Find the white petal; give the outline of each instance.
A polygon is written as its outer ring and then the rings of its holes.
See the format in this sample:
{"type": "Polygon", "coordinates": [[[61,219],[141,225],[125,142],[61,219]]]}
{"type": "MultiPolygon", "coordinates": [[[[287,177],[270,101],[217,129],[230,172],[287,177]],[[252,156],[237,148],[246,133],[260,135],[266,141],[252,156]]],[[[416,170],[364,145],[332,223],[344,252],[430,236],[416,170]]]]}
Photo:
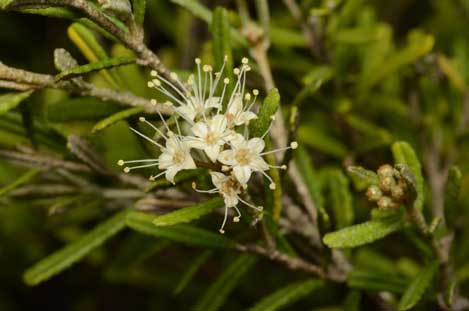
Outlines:
{"type": "Polygon", "coordinates": [[[238,115],[238,117],[236,117],[235,121],[234,121],[237,126],[247,123],[251,120],[257,118],[257,115],[254,113],[250,111],[246,111],[248,112],[243,112],[238,115]]]}
{"type": "Polygon", "coordinates": [[[219,161],[224,164],[229,165],[234,165],[236,162],[234,158],[234,154],[235,154],[233,150],[225,150],[221,152],[220,152],[218,156],[218,161],[219,161]]]}
{"type": "Polygon", "coordinates": [[[233,146],[238,149],[238,148],[242,148],[245,145],[246,141],[243,136],[244,135],[238,134],[240,133],[235,133],[230,141],[233,146]]]}
{"type": "Polygon", "coordinates": [[[235,95],[234,98],[228,107],[227,112],[232,114],[236,116],[237,114],[241,112],[243,108],[242,99],[240,95],[235,95]]]}
{"type": "Polygon", "coordinates": [[[181,166],[182,169],[195,169],[196,167],[196,165],[193,159],[190,155],[191,154],[187,154],[185,157],[184,161],[181,166]]]}
{"type": "Polygon", "coordinates": [[[204,149],[204,150],[206,154],[212,162],[214,162],[216,161],[218,156],[220,152],[220,147],[219,145],[215,145],[213,146],[209,146],[204,149]]]}
{"type": "Polygon", "coordinates": [[[205,105],[206,108],[219,108],[221,103],[220,101],[220,97],[211,97],[206,100],[205,105]]]}
{"type": "Polygon", "coordinates": [[[258,154],[262,152],[265,147],[265,142],[260,138],[256,138],[258,137],[250,139],[247,143],[247,148],[253,152],[254,152],[258,154]]]}
{"type": "Polygon", "coordinates": [[[222,173],[216,172],[210,172],[211,178],[213,184],[216,188],[220,189],[222,188],[224,183],[230,178],[222,173]]]}
{"type": "Polygon", "coordinates": [[[176,107],[176,111],[183,115],[192,121],[194,120],[197,113],[193,107],[188,105],[182,105],[178,107],[176,107]]]}
{"type": "Polygon", "coordinates": [[[222,115],[215,115],[210,121],[210,126],[211,130],[219,134],[222,134],[225,130],[227,126],[227,122],[225,117],[222,115]]]}
{"type": "Polygon", "coordinates": [[[262,157],[258,156],[256,157],[251,158],[251,160],[249,164],[252,169],[256,171],[265,171],[269,169],[269,165],[267,163],[262,157]]]}
{"type": "Polygon", "coordinates": [[[235,166],[233,169],[234,174],[236,178],[240,184],[245,184],[248,182],[252,172],[250,167],[245,165],[243,166],[235,166]]]}
{"type": "Polygon", "coordinates": [[[202,122],[198,122],[192,126],[191,130],[195,136],[196,135],[198,137],[203,138],[206,136],[209,130],[209,129],[206,123],[202,122]]]}
{"type": "Polygon", "coordinates": [[[173,163],[172,154],[171,154],[167,152],[163,152],[158,158],[159,162],[158,168],[161,169],[165,169],[169,167],[174,164],[173,163]]]}
{"type": "Polygon", "coordinates": [[[203,149],[207,147],[204,141],[198,138],[194,137],[187,137],[186,140],[185,144],[191,148],[202,149],[203,149]]]}
{"type": "Polygon", "coordinates": [[[174,179],[175,175],[179,172],[179,169],[177,167],[173,166],[169,168],[168,168],[165,173],[165,176],[167,180],[174,184],[174,179]]]}

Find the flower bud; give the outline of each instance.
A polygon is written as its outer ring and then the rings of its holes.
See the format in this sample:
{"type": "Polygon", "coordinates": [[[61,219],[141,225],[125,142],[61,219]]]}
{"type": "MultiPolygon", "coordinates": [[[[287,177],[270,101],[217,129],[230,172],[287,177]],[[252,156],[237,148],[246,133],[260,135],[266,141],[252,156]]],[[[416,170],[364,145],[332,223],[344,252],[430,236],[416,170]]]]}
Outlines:
{"type": "Polygon", "coordinates": [[[392,166],[388,164],[386,164],[381,166],[380,166],[377,171],[378,177],[381,179],[387,177],[392,177],[393,175],[394,170],[392,166]]]}
{"type": "Polygon", "coordinates": [[[394,207],[395,205],[391,198],[386,196],[382,196],[378,201],[377,203],[379,208],[382,209],[388,209],[394,207]]]}
{"type": "Polygon", "coordinates": [[[368,187],[366,194],[369,200],[372,201],[378,201],[382,196],[383,195],[381,190],[378,186],[374,185],[370,185],[372,186],[368,187]]]}
{"type": "Polygon", "coordinates": [[[392,177],[383,177],[385,178],[380,178],[379,185],[380,189],[385,192],[387,192],[391,191],[392,187],[396,186],[396,182],[394,178],[392,177]]]}
{"type": "Polygon", "coordinates": [[[403,199],[405,195],[405,192],[403,188],[400,184],[397,185],[391,188],[391,195],[393,199],[398,201],[403,199]]]}

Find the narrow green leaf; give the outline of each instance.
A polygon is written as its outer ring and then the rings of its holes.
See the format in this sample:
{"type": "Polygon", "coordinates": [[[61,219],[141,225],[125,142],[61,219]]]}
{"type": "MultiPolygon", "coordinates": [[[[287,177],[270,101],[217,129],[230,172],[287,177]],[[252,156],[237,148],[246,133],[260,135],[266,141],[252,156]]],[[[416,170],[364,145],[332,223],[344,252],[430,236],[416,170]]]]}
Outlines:
{"type": "Polygon", "coordinates": [[[462,176],[461,172],[459,168],[455,166],[450,168],[447,179],[445,187],[445,193],[444,204],[445,218],[449,226],[452,226],[457,217],[458,213],[458,202],[461,186],[461,180],[462,176]]]}
{"type": "Polygon", "coordinates": [[[130,210],[131,209],[126,209],[119,212],[107,220],[96,227],[88,233],[60,250],[55,252],[42,260],[27,270],[24,274],[24,281],[29,285],[36,285],[44,281],[61,272],[80,260],[86,255],[101,245],[107,240],[122,230],[125,226],[125,219],[130,210]]]}
{"type": "Polygon", "coordinates": [[[65,122],[70,121],[93,120],[98,120],[118,112],[122,108],[112,102],[105,102],[99,99],[92,97],[78,97],[76,98],[69,98],[53,103],[47,105],[45,113],[46,119],[51,122],[65,122]]]}
{"type": "Polygon", "coordinates": [[[327,173],[327,186],[329,190],[329,195],[331,199],[330,203],[332,211],[333,211],[336,224],[336,228],[343,228],[349,226],[353,224],[354,218],[354,212],[352,202],[352,197],[349,189],[349,185],[348,180],[341,170],[337,169],[330,169],[327,173]]]}
{"type": "Polygon", "coordinates": [[[211,212],[216,208],[224,206],[224,201],[220,198],[216,198],[198,204],[193,206],[189,207],[182,208],[172,212],[154,218],[153,224],[157,226],[169,226],[174,225],[180,223],[186,223],[197,219],[211,212]]]}
{"type": "Polygon", "coordinates": [[[415,306],[419,301],[426,290],[430,285],[433,278],[438,270],[438,262],[432,262],[424,268],[419,273],[408,287],[399,301],[398,310],[408,310],[415,306]]]}
{"type": "Polygon", "coordinates": [[[18,106],[22,101],[29,97],[32,93],[32,91],[24,91],[26,92],[10,93],[0,95],[0,115],[2,115],[18,106]]]}
{"type": "Polygon", "coordinates": [[[142,25],[144,20],[144,17],[146,9],[146,0],[132,0],[133,10],[133,14],[137,23],[137,24],[142,25]]]}
{"type": "Polygon", "coordinates": [[[78,12],[67,8],[61,7],[46,7],[42,8],[27,8],[19,10],[23,13],[33,14],[40,15],[48,17],[54,17],[58,18],[71,19],[71,20],[80,18],[80,16],[78,12]]]}
{"type": "Polygon", "coordinates": [[[422,175],[422,171],[420,162],[413,148],[408,143],[403,141],[399,141],[394,143],[391,148],[396,164],[403,164],[407,165],[415,177],[416,181],[416,189],[417,196],[414,202],[414,207],[421,210],[423,206],[424,202],[424,180],[422,175]]]}
{"type": "Polygon", "coordinates": [[[263,104],[260,109],[258,114],[258,118],[254,120],[250,123],[250,132],[253,137],[261,137],[269,127],[272,121],[272,117],[274,116],[278,109],[280,100],[280,95],[277,88],[272,89],[264,100],[263,104]]]}
{"type": "Polygon", "coordinates": [[[324,286],[324,282],[320,280],[308,280],[306,281],[301,281],[290,284],[277,290],[271,294],[263,298],[257,303],[248,310],[253,311],[274,311],[282,309],[288,306],[309,295],[313,291],[318,289],[323,286],[324,286]]]}
{"type": "Polygon", "coordinates": [[[370,243],[376,240],[381,239],[395,231],[399,230],[404,225],[400,215],[398,216],[393,216],[369,221],[356,225],[351,226],[337,231],[326,234],[323,239],[324,243],[331,248],[350,248],[359,246],[370,243]]]}
{"type": "Polygon", "coordinates": [[[115,58],[110,58],[101,60],[98,62],[91,63],[81,66],[66,70],[55,76],[56,81],[68,79],[78,76],[86,74],[91,72],[98,71],[104,69],[112,68],[124,65],[135,63],[135,58],[123,57],[119,57],[115,58]]]}
{"type": "Polygon", "coordinates": [[[215,63],[216,68],[221,68],[224,62],[225,56],[227,59],[226,67],[225,69],[228,74],[231,74],[233,65],[231,46],[230,27],[228,13],[226,9],[222,7],[217,7],[213,13],[213,17],[211,25],[211,29],[213,41],[213,52],[215,63]]]}
{"type": "Polygon", "coordinates": [[[1,196],[14,189],[28,182],[40,172],[41,171],[37,169],[33,169],[28,171],[17,179],[5,186],[1,188],[0,189],[0,196],[1,196]]]}
{"type": "Polygon", "coordinates": [[[257,258],[251,255],[244,254],[237,257],[225,270],[209,288],[194,307],[193,310],[198,311],[213,311],[220,310],[220,308],[226,300],[229,295],[234,289],[244,275],[253,267],[257,260],[257,258]]]}
{"type": "Polygon", "coordinates": [[[361,296],[361,292],[357,290],[350,290],[347,295],[344,304],[344,311],[359,311],[361,310],[360,306],[361,296]]]}
{"type": "Polygon", "coordinates": [[[301,144],[307,145],[327,155],[333,156],[339,159],[343,159],[347,152],[347,148],[342,141],[333,136],[326,132],[321,128],[309,125],[303,125],[299,127],[297,136],[301,144]]]}
{"type": "Polygon", "coordinates": [[[173,295],[177,295],[181,293],[183,291],[193,278],[202,265],[212,256],[213,252],[212,250],[207,250],[203,252],[198,256],[192,260],[192,261],[183,274],[183,275],[180,280],[173,292],[173,295]]]}
{"type": "Polygon", "coordinates": [[[370,170],[368,170],[360,166],[349,166],[348,168],[347,166],[347,171],[351,177],[352,177],[356,184],[359,184],[361,189],[363,189],[371,185],[377,185],[379,182],[378,177],[376,173],[370,170]]]}
{"type": "Polygon", "coordinates": [[[353,289],[357,289],[369,291],[387,291],[397,293],[403,293],[405,290],[408,284],[405,279],[398,275],[369,270],[355,269],[348,273],[347,278],[347,285],[353,289]]]}
{"type": "Polygon", "coordinates": [[[129,214],[126,221],[127,226],[143,234],[164,238],[190,245],[214,248],[234,248],[235,243],[224,236],[204,229],[184,224],[180,224],[171,226],[163,227],[156,226],[153,224],[154,216],[139,212],[134,212],[129,214]]]}
{"type": "Polygon", "coordinates": [[[133,107],[135,108],[131,108],[124,110],[123,110],[108,117],[102,120],[95,124],[92,131],[96,132],[105,128],[119,121],[141,113],[144,111],[144,107],[133,107]]]}

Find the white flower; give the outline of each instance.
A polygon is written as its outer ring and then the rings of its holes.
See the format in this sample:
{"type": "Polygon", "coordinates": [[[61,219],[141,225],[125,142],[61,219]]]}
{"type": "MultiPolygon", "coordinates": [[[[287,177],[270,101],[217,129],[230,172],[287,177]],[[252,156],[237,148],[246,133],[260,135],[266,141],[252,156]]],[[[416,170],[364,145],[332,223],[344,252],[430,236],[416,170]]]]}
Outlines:
{"type": "MultiPolygon", "coordinates": [[[[229,104],[226,112],[225,113],[225,117],[227,120],[228,126],[231,128],[245,124],[249,123],[250,120],[258,118],[254,112],[244,110],[243,105],[243,100],[240,93],[235,94],[233,100],[229,104]]],[[[250,94],[246,94],[246,98],[250,98],[250,94]]]]}
{"type": "Polygon", "coordinates": [[[226,207],[234,207],[238,205],[239,199],[238,195],[241,191],[241,187],[239,183],[236,179],[231,176],[228,176],[222,173],[216,172],[210,172],[212,183],[223,198],[226,207]]]}
{"type": "Polygon", "coordinates": [[[204,151],[208,157],[212,162],[215,162],[220,152],[221,148],[227,141],[229,139],[230,133],[227,129],[227,124],[226,120],[223,115],[216,115],[212,118],[207,120],[197,122],[191,129],[191,130],[195,136],[187,137],[187,141],[192,148],[200,149],[204,151]]]}
{"type": "Polygon", "coordinates": [[[204,116],[211,108],[220,109],[221,103],[219,97],[210,97],[204,101],[193,96],[186,100],[186,104],[182,104],[175,108],[177,112],[185,116],[192,121],[197,118],[195,117],[204,116]]]}
{"type": "Polygon", "coordinates": [[[268,170],[270,166],[265,161],[262,157],[261,154],[265,147],[264,141],[260,138],[253,138],[249,140],[245,140],[243,136],[239,134],[237,134],[235,139],[231,140],[231,148],[220,153],[218,159],[222,163],[231,167],[236,178],[242,185],[247,184],[253,171],[262,172],[268,170]]]}
{"type": "Polygon", "coordinates": [[[166,140],[166,145],[158,159],[159,163],[158,168],[165,171],[165,176],[167,180],[174,184],[174,178],[177,173],[182,170],[195,169],[196,165],[190,153],[190,148],[187,142],[182,141],[174,134],[166,140]]]}

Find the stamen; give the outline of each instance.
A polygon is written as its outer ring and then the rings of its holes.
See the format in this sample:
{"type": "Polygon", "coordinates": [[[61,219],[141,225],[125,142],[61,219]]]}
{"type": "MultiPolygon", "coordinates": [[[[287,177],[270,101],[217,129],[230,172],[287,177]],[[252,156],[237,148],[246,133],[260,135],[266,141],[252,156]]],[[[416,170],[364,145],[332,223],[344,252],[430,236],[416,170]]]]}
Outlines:
{"type": "Polygon", "coordinates": [[[238,222],[239,222],[242,215],[241,214],[239,210],[235,205],[234,208],[238,215],[233,218],[233,221],[237,223],[238,222]]]}
{"type": "Polygon", "coordinates": [[[260,152],[261,157],[263,155],[271,154],[274,153],[291,149],[296,149],[298,147],[298,143],[295,141],[294,141],[290,143],[290,146],[285,147],[276,149],[269,151],[261,153],[260,152]]]}
{"type": "Polygon", "coordinates": [[[158,178],[166,173],[166,171],[162,171],[164,172],[161,172],[158,174],[154,176],[151,175],[149,178],[150,181],[154,181],[158,178]]]}
{"type": "Polygon", "coordinates": [[[258,211],[262,211],[263,209],[263,207],[261,206],[256,206],[244,200],[240,197],[238,197],[239,201],[246,205],[247,206],[252,208],[258,211]]]}
{"type": "MultiPolygon", "coordinates": [[[[161,130],[156,127],[151,123],[144,118],[145,117],[141,117],[140,116],[139,121],[147,124],[148,125],[157,132],[166,140],[168,139],[161,130]]],[[[160,113],[159,110],[158,113],[160,113]]],[[[169,129],[168,130],[169,132],[169,129]]]]}
{"type": "Polygon", "coordinates": [[[209,189],[210,190],[205,190],[197,189],[197,187],[196,182],[192,182],[192,189],[199,193],[206,193],[213,194],[219,192],[217,188],[209,189]]]}
{"type": "Polygon", "coordinates": [[[152,139],[143,134],[137,130],[131,127],[130,128],[131,130],[138,135],[150,142],[162,149],[166,148],[152,139]]]}
{"type": "Polygon", "coordinates": [[[228,212],[228,208],[225,204],[225,210],[224,219],[222,224],[219,230],[220,233],[223,234],[225,233],[224,228],[225,225],[227,220],[228,212]]]}
{"type": "Polygon", "coordinates": [[[143,168],[156,166],[160,164],[157,162],[155,163],[154,163],[143,165],[131,167],[126,167],[124,168],[124,172],[127,173],[131,171],[131,170],[143,168]]]}

